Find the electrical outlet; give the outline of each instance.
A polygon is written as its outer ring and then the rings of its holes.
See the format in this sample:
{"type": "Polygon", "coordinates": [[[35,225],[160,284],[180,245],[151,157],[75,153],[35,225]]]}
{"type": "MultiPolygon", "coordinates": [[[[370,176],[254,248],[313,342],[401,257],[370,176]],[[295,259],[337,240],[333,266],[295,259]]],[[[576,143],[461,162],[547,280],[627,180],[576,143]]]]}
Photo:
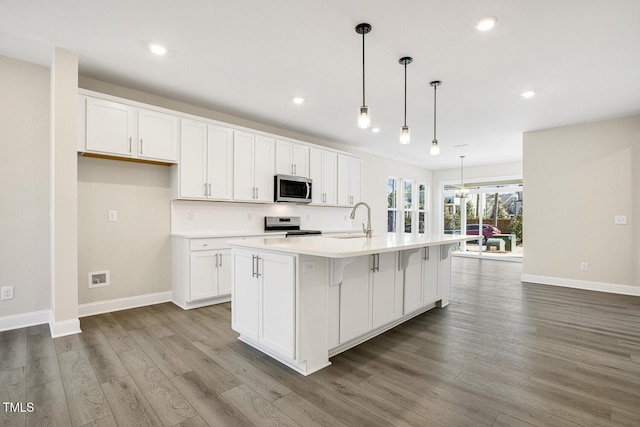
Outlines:
{"type": "Polygon", "coordinates": [[[586,262],[581,262],[580,265],[580,270],[583,271],[588,271],[588,263],[586,262]]]}
{"type": "Polygon", "coordinates": [[[0,293],[0,299],[3,300],[13,299],[13,286],[5,286],[1,288],[0,293]]]}
{"type": "Polygon", "coordinates": [[[306,261],[302,263],[302,272],[305,273],[310,273],[315,271],[315,265],[314,261],[306,261]]]}
{"type": "Polygon", "coordinates": [[[625,215],[616,215],[614,218],[614,224],[617,225],[626,225],[627,223],[627,216],[625,215]]]}
{"type": "Polygon", "coordinates": [[[195,212],[193,211],[188,211],[188,221],[190,222],[194,221],[195,217],[195,212]]]}
{"type": "Polygon", "coordinates": [[[108,213],[108,221],[115,222],[113,221],[117,221],[117,211],[115,210],[109,210],[108,213]]]}
{"type": "Polygon", "coordinates": [[[103,271],[91,272],[88,273],[88,287],[91,288],[110,286],[110,275],[108,270],[103,271]]]}

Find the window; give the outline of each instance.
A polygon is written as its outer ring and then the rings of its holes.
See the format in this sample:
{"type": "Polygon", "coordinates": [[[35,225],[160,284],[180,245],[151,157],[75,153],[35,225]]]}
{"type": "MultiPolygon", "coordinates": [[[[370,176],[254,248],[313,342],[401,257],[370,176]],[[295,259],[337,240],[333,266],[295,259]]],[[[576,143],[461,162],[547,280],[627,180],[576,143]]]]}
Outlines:
{"type": "Polygon", "coordinates": [[[396,232],[397,204],[397,200],[398,178],[388,178],[387,187],[388,210],[387,221],[387,228],[388,232],[396,232]]]}
{"type": "Polygon", "coordinates": [[[406,233],[426,233],[427,208],[427,188],[425,184],[419,183],[412,180],[400,178],[390,177],[387,182],[388,210],[388,232],[397,232],[402,229],[406,233]],[[398,200],[398,195],[401,195],[402,199],[398,200]]]}

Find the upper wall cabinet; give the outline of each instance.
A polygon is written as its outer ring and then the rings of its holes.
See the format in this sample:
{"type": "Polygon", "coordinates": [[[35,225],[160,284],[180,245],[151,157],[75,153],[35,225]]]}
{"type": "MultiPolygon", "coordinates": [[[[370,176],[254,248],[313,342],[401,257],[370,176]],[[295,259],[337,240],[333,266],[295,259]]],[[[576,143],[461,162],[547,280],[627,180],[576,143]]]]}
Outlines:
{"type": "Polygon", "coordinates": [[[86,97],[86,152],[99,155],[112,156],[148,161],[154,161],[172,163],[177,162],[178,144],[178,117],[171,115],[98,98],[86,97]]]}
{"type": "Polygon", "coordinates": [[[233,134],[233,129],[207,124],[203,122],[186,119],[181,119],[181,136],[179,174],[179,197],[190,199],[205,199],[230,200],[232,196],[233,134]]]}
{"type": "Polygon", "coordinates": [[[313,181],[312,194],[312,204],[331,206],[335,206],[337,201],[336,192],[337,162],[337,154],[331,151],[313,148],[310,148],[310,177],[313,181]]]}
{"type": "Polygon", "coordinates": [[[233,199],[238,201],[261,202],[274,202],[274,180],[275,168],[274,164],[275,140],[270,138],[245,132],[234,131],[233,166],[233,199]]]}
{"type": "Polygon", "coordinates": [[[276,161],[275,159],[276,174],[280,174],[304,177],[309,178],[309,147],[291,142],[279,140],[276,140],[276,161]]]}
{"type": "Polygon", "coordinates": [[[338,196],[338,205],[345,206],[350,206],[360,201],[361,193],[361,160],[357,158],[340,154],[338,156],[338,184],[337,188],[338,196]]]}

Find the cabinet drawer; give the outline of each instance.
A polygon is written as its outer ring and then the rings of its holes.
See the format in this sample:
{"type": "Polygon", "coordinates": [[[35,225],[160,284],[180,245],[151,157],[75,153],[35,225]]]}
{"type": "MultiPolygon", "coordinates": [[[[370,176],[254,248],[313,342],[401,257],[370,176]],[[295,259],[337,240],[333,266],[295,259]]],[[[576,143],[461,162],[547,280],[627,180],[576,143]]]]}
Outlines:
{"type": "Polygon", "coordinates": [[[229,248],[227,242],[228,238],[203,238],[201,239],[190,239],[190,251],[196,251],[218,249],[222,249],[229,248]]]}

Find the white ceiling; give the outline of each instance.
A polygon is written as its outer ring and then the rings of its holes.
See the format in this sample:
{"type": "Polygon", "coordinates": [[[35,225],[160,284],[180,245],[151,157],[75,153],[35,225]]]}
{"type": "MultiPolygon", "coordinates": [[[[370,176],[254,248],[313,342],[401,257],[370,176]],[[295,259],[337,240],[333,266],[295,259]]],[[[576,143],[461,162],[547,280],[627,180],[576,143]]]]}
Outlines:
{"type": "Polygon", "coordinates": [[[521,160],[521,133],[534,130],[640,113],[640,0],[452,0],[447,2],[432,0],[135,0],[0,0],[0,54],[48,66],[53,45],[79,53],[81,75],[127,86],[324,139],[431,169],[458,167],[460,155],[466,155],[465,166],[521,160]],[[382,128],[378,135],[356,128],[356,113],[361,101],[361,58],[362,38],[353,28],[360,22],[369,22],[374,29],[366,36],[367,102],[371,109],[373,125],[382,128]],[[403,68],[397,60],[404,55],[415,59],[408,67],[407,124],[411,127],[412,144],[402,147],[397,142],[403,119],[403,68]],[[428,155],[433,132],[433,90],[428,83],[436,78],[443,82],[438,91],[438,136],[442,153],[436,157],[428,155]],[[474,28],[475,22],[486,15],[499,18],[494,30],[482,34],[474,28]],[[150,42],[163,43],[170,51],[163,57],[152,56],[147,47],[150,42]],[[538,91],[535,97],[527,100],[518,95],[529,88],[538,91]],[[300,107],[290,102],[293,96],[303,96],[307,101],[300,107]]]}

